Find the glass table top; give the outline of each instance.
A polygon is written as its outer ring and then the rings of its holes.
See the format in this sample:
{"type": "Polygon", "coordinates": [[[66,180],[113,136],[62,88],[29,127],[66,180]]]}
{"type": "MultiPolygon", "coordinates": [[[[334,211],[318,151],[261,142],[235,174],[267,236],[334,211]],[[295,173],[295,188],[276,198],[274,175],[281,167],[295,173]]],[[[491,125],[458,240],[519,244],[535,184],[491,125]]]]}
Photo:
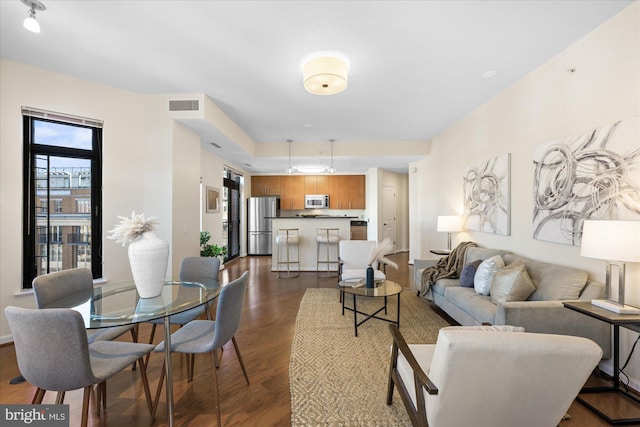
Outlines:
{"type": "MultiPolygon", "coordinates": [[[[62,308],[71,308],[81,313],[87,329],[128,325],[157,319],[182,312],[206,303],[214,299],[220,294],[221,286],[217,280],[212,280],[208,283],[171,281],[166,281],[161,296],[150,298],[140,298],[137,292],[133,281],[95,286],[91,296],[70,296],[56,301],[54,306],[62,308]]],[[[47,308],[55,308],[52,304],[47,308]]]]}
{"type": "Polygon", "coordinates": [[[381,297],[397,295],[404,289],[398,284],[390,280],[374,280],[374,288],[367,288],[365,284],[365,279],[354,279],[352,280],[347,280],[339,282],[338,286],[339,290],[349,294],[370,297],[381,297]]]}

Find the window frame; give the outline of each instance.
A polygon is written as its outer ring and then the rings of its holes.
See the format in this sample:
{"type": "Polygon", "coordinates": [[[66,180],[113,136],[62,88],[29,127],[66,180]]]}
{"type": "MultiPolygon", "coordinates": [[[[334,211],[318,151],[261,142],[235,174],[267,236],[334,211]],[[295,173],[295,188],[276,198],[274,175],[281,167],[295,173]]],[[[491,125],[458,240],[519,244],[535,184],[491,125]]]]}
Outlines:
{"type": "MultiPolygon", "coordinates": [[[[77,123],[78,119],[69,115],[69,120],[65,120],[65,116],[56,113],[56,119],[44,117],[40,114],[30,114],[33,110],[23,110],[23,230],[22,289],[32,289],[32,279],[38,274],[36,251],[37,246],[36,221],[36,206],[40,204],[40,198],[37,193],[33,166],[37,155],[87,159],[91,164],[91,205],[90,209],[91,227],[91,269],[94,279],[102,277],[102,129],[101,122],[77,123]],[[34,127],[36,121],[46,122],[91,129],[92,133],[92,146],[91,150],[40,144],[33,143],[34,127]]],[[[48,215],[54,213],[49,205],[48,215]]],[[[53,189],[47,186],[49,192],[53,189]]],[[[47,200],[52,200],[50,194],[47,200]]]]}

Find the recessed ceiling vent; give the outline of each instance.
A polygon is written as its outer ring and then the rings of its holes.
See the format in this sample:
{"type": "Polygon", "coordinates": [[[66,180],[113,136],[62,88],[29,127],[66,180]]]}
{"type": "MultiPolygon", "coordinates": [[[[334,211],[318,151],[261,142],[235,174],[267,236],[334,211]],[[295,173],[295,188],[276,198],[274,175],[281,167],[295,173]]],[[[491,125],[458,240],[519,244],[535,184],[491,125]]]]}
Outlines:
{"type": "Polygon", "coordinates": [[[169,100],[169,111],[199,111],[199,100],[169,100]]]}
{"type": "Polygon", "coordinates": [[[211,145],[219,149],[220,149],[223,147],[214,142],[210,142],[210,146],[211,145]]]}

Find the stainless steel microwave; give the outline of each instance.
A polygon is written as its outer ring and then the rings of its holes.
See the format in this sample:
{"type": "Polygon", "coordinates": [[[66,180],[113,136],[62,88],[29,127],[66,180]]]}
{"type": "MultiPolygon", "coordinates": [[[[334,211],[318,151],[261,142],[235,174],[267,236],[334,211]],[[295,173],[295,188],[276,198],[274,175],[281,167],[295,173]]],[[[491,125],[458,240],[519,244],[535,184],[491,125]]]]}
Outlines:
{"type": "Polygon", "coordinates": [[[329,208],[329,195],[305,195],[305,209],[322,209],[329,208]]]}

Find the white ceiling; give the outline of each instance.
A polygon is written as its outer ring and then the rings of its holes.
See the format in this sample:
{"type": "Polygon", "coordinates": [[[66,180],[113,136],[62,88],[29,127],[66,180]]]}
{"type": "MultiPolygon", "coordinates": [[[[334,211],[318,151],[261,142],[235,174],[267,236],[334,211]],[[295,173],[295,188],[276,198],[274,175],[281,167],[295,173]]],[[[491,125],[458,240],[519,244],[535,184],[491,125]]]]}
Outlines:
{"type": "MultiPolygon", "coordinates": [[[[335,139],[335,165],[338,172],[361,172],[373,166],[406,173],[408,162],[424,157],[424,152],[391,157],[394,142],[427,141],[493,97],[630,4],[632,0],[438,1],[67,1],[41,0],[48,10],[36,13],[43,32],[33,35],[21,26],[28,8],[18,0],[0,0],[0,51],[1,57],[144,94],[206,94],[257,144],[276,144],[293,138],[295,144],[317,144],[319,153],[327,154],[328,139],[335,139]],[[331,96],[314,96],[303,90],[300,62],[309,53],[326,50],[340,51],[350,59],[349,87],[342,93],[331,96]],[[357,157],[339,155],[349,143],[378,142],[389,150],[378,149],[357,157]],[[498,70],[498,76],[488,79],[482,77],[487,70],[498,70]]],[[[255,156],[240,149],[213,127],[193,125],[203,138],[203,147],[253,173],[283,173],[288,163],[287,155],[255,156]],[[215,150],[209,143],[215,142],[224,148],[215,150]]],[[[294,163],[329,163],[327,155],[297,160],[294,147],[294,163]]]]}

